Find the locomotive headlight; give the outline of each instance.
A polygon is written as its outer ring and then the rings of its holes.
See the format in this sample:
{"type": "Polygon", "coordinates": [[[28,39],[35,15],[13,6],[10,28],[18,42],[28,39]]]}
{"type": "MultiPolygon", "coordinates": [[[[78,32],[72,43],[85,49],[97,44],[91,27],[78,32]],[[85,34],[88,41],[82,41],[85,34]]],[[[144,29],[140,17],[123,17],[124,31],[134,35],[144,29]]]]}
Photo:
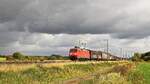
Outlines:
{"type": "Polygon", "coordinates": [[[75,55],[77,55],[77,53],[72,54],[75,55]]]}
{"type": "Polygon", "coordinates": [[[71,56],[77,55],[77,53],[70,53],[70,57],[71,56]]]}

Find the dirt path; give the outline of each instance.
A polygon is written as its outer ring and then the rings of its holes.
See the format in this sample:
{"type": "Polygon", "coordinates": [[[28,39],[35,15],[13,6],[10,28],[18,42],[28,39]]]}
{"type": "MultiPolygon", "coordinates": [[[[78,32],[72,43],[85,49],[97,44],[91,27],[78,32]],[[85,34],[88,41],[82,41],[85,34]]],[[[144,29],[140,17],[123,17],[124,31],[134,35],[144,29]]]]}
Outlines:
{"type": "Polygon", "coordinates": [[[108,68],[104,68],[100,70],[95,72],[92,74],[86,76],[80,77],[75,78],[64,81],[63,84],[78,84],[82,81],[84,80],[84,81],[92,79],[95,77],[96,77],[97,74],[106,74],[106,72],[107,72],[111,69],[113,68],[111,67],[106,67],[108,68]]]}

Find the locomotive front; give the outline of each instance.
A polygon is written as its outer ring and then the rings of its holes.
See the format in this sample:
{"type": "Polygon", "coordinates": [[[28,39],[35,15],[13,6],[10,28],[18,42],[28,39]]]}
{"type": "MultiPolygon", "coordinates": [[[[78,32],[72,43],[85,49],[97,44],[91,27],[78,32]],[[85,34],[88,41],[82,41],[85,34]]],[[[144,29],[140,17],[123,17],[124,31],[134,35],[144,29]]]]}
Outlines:
{"type": "Polygon", "coordinates": [[[70,48],[69,55],[70,59],[73,60],[77,60],[77,55],[78,57],[77,52],[77,48],[72,48],[71,50],[70,48]]]}
{"type": "Polygon", "coordinates": [[[90,59],[90,55],[91,57],[90,52],[90,51],[85,49],[77,48],[72,48],[71,50],[70,48],[69,55],[69,56],[71,60],[84,59],[82,58],[86,59],[90,59]]]}

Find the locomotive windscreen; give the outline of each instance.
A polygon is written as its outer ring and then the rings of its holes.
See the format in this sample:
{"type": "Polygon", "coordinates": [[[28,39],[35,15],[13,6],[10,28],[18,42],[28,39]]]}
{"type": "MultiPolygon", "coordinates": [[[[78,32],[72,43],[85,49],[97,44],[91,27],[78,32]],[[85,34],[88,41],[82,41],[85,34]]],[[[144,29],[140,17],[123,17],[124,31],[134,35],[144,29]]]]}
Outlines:
{"type": "Polygon", "coordinates": [[[77,52],[77,49],[71,49],[70,52],[77,52]]]}

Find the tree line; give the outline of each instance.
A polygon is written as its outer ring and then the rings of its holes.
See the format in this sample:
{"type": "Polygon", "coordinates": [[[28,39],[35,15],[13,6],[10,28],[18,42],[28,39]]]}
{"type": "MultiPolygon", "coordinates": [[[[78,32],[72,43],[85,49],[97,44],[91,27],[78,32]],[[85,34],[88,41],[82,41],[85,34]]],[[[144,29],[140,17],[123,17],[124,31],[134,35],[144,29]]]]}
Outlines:
{"type": "Polygon", "coordinates": [[[70,58],[67,56],[63,56],[55,54],[48,56],[27,56],[25,55],[20,52],[16,52],[14,53],[10,56],[3,56],[1,55],[0,57],[6,57],[8,61],[9,60],[18,60],[29,61],[40,60],[38,61],[51,60],[67,60],[70,58]]]}
{"type": "Polygon", "coordinates": [[[147,53],[134,53],[134,55],[131,59],[133,60],[131,61],[150,61],[150,52],[145,52],[147,53]]]}
{"type": "MultiPolygon", "coordinates": [[[[8,56],[0,55],[1,58],[6,58],[8,60],[19,60],[32,61],[37,60],[41,61],[48,60],[69,60],[69,57],[67,56],[63,56],[55,54],[48,56],[27,56],[23,54],[20,52],[16,52],[14,53],[10,56],[8,56]]],[[[131,58],[129,58],[133,61],[149,61],[150,59],[150,52],[145,52],[147,53],[134,53],[134,56],[131,58]]]]}

